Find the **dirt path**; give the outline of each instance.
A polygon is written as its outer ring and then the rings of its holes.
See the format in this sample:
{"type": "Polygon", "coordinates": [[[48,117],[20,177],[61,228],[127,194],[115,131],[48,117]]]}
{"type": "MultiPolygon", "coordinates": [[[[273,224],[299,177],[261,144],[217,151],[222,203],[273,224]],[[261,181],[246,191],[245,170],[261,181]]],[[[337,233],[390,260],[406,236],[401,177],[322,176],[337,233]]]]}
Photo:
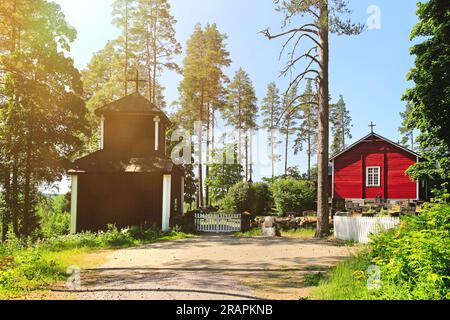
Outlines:
{"type": "Polygon", "coordinates": [[[145,246],[117,251],[109,255],[107,262],[99,268],[81,271],[81,287],[77,292],[65,293],[65,298],[74,299],[143,299],[147,300],[158,299],[184,299],[188,300],[207,299],[217,300],[228,299],[253,299],[264,298],[297,299],[304,294],[304,288],[299,288],[295,280],[304,273],[323,269],[334,265],[350,253],[349,249],[326,241],[294,239],[238,238],[220,235],[222,236],[204,236],[169,242],[157,243],[145,246]],[[271,296],[267,291],[274,292],[271,296]]]}

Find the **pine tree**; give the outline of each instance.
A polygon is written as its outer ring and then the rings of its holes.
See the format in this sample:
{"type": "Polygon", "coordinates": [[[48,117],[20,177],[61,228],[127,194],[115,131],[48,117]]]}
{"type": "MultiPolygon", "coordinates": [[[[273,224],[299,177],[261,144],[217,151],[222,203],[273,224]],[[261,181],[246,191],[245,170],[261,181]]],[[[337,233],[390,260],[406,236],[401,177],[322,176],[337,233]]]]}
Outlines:
{"type": "Polygon", "coordinates": [[[406,109],[405,111],[400,113],[400,115],[402,119],[402,123],[400,127],[399,126],[399,131],[402,136],[402,139],[400,143],[407,148],[410,148],[410,150],[415,151],[415,143],[414,128],[411,128],[409,124],[409,120],[412,110],[412,106],[411,104],[407,104],[406,109]]]}
{"type": "Polygon", "coordinates": [[[203,29],[201,25],[197,24],[192,35],[187,43],[186,56],[183,62],[183,79],[179,86],[181,110],[179,112],[179,117],[183,122],[183,126],[187,129],[197,129],[198,147],[197,153],[198,161],[198,171],[197,175],[198,183],[198,200],[197,205],[202,208],[205,203],[203,191],[203,136],[206,122],[207,128],[210,128],[211,110],[218,102],[223,91],[223,84],[226,78],[223,72],[223,68],[230,65],[229,54],[225,47],[226,35],[220,33],[215,24],[208,25],[203,29]],[[194,128],[194,121],[198,121],[199,126],[194,128]]]}
{"type": "Polygon", "coordinates": [[[301,121],[295,142],[294,143],[294,147],[295,155],[306,148],[307,158],[308,163],[307,166],[307,179],[311,181],[311,165],[312,157],[317,153],[318,117],[318,98],[312,87],[312,82],[310,79],[307,83],[305,90],[300,99],[300,113],[301,121]]]}
{"type": "Polygon", "coordinates": [[[344,99],[341,94],[338,103],[332,105],[330,109],[330,121],[332,125],[333,141],[331,147],[331,154],[334,155],[338,154],[346,148],[346,139],[352,139],[351,131],[352,123],[351,125],[352,119],[350,113],[346,106],[344,99]]]}
{"type": "Polygon", "coordinates": [[[249,158],[251,158],[249,151],[249,133],[257,128],[256,119],[258,110],[256,97],[254,88],[249,76],[241,67],[236,73],[228,88],[228,93],[227,104],[223,113],[228,125],[232,126],[237,130],[238,136],[237,140],[238,150],[238,155],[239,163],[242,163],[242,144],[244,139],[245,163],[244,169],[246,182],[249,180],[249,158]]]}
{"type": "Polygon", "coordinates": [[[168,0],[137,0],[136,7],[136,15],[132,17],[132,23],[130,33],[137,49],[136,55],[135,68],[139,70],[145,69],[147,77],[147,83],[143,90],[147,92],[148,99],[159,106],[157,97],[159,88],[157,75],[165,69],[170,70],[179,71],[179,67],[172,59],[181,53],[181,46],[176,39],[176,33],[174,27],[177,22],[170,12],[171,7],[168,0]]]}
{"type": "Polygon", "coordinates": [[[317,82],[319,87],[318,94],[319,100],[318,135],[318,220],[316,236],[320,238],[327,237],[330,229],[329,219],[328,192],[329,131],[329,33],[341,35],[352,35],[361,33],[364,27],[349,20],[344,20],[342,16],[350,13],[346,0],[273,0],[278,5],[277,10],[284,13],[284,22],[283,27],[288,29],[277,34],[273,34],[267,29],[262,32],[267,38],[272,39],[288,37],[283,45],[281,54],[291,47],[291,51],[287,53],[288,61],[281,74],[285,76],[290,75],[292,79],[289,87],[298,86],[302,80],[314,78],[317,82]],[[301,72],[294,71],[301,60],[307,60],[306,68],[301,72]],[[311,44],[310,48],[300,54],[297,51],[304,42],[311,44]],[[297,17],[308,19],[308,21],[301,19],[293,19],[297,17]],[[300,22],[298,25],[293,25],[300,22]]]}
{"type": "Polygon", "coordinates": [[[262,101],[262,105],[261,107],[263,119],[263,128],[267,130],[269,134],[268,140],[268,144],[270,149],[270,155],[269,157],[271,161],[272,177],[273,179],[275,176],[275,165],[281,158],[279,154],[276,154],[276,149],[280,142],[276,136],[276,132],[279,128],[279,120],[281,113],[281,102],[278,89],[275,82],[268,84],[266,97],[262,101]]]}
{"type": "Polygon", "coordinates": [[[292,137],[298,130],[297,125],[298,125],[299,113],[300,110],[298,106],[296,106],[297,91],[297,87],[292,87],[289,91],[283,95],[283,109],[285,110],[290,107],[290,111],[285,113],[282,117],[280,125],[280,131],[283,136],[284,134],[285,152],[284,158],[285,160],[284,171],[284,175],[287,176],[289,167],[288,162],[290,146],[290,141],[292,137]]]}

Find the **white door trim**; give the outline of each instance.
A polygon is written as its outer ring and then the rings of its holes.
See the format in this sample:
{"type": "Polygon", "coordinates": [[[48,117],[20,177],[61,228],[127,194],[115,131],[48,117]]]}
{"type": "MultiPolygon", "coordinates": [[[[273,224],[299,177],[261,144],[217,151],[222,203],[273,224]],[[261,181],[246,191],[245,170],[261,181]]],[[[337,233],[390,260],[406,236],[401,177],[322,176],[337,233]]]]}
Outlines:
{"type": "Polygon", "coordinates": [[[74,175],[71,178],[71,225],[70,230],[71,234],[75,234],[77,231],[77,206],[78,194],[77,196],[78,190],[78,176],[74,175]]]}
{"type": "Polygon", "coordinates": [[[170,174],[167,174],[163,175],[163,196],[162,217],[162,231],[169,231],[170,227],[170,221],[171,199],[171,181],[172,177],[170,174]]]}

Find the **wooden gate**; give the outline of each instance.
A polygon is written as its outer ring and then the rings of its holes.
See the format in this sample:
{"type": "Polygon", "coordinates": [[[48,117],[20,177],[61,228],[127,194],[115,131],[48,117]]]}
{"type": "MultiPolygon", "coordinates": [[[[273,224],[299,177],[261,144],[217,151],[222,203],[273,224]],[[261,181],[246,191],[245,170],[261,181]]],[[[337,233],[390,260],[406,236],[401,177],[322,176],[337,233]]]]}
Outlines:
{"type": "Polygon", "coordinates": [[[228,233],[237,232],[241,231],[241,214],[226,214],[218,213],[210,214],[197,213],[195,216],[195,223],[196,231],[200,232],[219,233],[228,233]]]}

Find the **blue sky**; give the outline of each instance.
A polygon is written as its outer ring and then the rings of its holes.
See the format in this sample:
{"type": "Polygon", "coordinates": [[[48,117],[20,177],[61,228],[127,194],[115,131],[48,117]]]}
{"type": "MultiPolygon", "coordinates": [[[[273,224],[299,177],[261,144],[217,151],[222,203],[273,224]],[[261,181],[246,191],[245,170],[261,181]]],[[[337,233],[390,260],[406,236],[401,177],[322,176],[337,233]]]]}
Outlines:
{"type": "MultiPolygon", "coordinates": [[[[366,9],[371,5],[377,5],[381,10],[381,30],[366,30],[362,35],[351,37],[331,37],[330,68],[330,90],[334,102],[342,93],[353,118],[353,141],[357,140],[369,132],[368,124],[372,121],[377,124],[376,131],[392,140],[397,141],[400,137],[397,129],[401,121],[398,113],[405,109],[401,97],[407,87],[406,74],[413,65],[414,58],[409,55],[409,48],[412,44],[409,40],[410,31],[417,21],[415,0],[394,1],[390,0],[349,0],[353,12],[352,19],[365,23],[369,16],[366,9]]],[[[281,25],[281,16],[275,11],[272,0],[170,0],[172,7],[172,13],[178,21],[176,28],[178,41],[184,46],[196,23],[216,22],[219,30],[228,35],[227,46],[234,64],[225,71],[231,77],[238,68],[242,67],[248,72],[254,83],[257,95],[260,101],[265,95],[267,84],[272,81],[277,81],[279,87],[285,89],[287,80],[278,78],[279,72],[283,65],[278,59],[281,41],[269,41],[257,32],[270,26],[273,31],[279,30],[281,25]]],[[[81,69],[86,66],[94,52],[102,48],[108,40],[115,38],[120,33],[111,24],[111,0],[57,0],[70,24],[78,30],[78,38],[72,46],[71,54],[77,67],[81,69]]],[[[165,93],[168,103],[177,99],[178,93],[177,88],[181,77],[168,71],[161,80],[166,89],[165,93]]],[[[305,155],[291,156],[290,165],[298,165],[304,172],[306,162],[305,155]]],[[[271,171],[266,168],[257,171],[257,178],[271,171]]],[[[183,55],[176,59],[181,64],[183,55]]]]}

